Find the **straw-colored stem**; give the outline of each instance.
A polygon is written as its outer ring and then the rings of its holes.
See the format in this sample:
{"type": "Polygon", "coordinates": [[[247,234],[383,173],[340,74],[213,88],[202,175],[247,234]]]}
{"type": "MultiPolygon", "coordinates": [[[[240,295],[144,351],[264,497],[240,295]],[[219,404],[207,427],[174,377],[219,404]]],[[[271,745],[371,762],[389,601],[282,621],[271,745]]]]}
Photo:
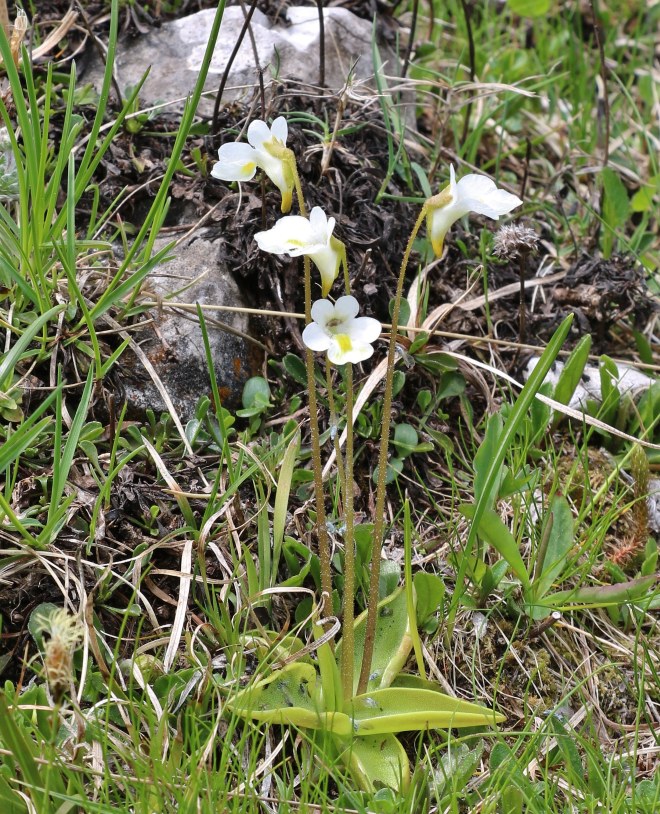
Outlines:
{"type": "Polygon", "coordinates": [[[355,547],[354,524],[353,463],[353,409],[354,399],[353,376],[353,366],[349,363],[346,367],[346,407],[347,433],[345,459],[344,494],[344,504],[346,529],[344,539],[345,545],[344,568],[344,595],[341,673],[343,697],[346,700],[352,697],[353,691],[354,660],[354,611],[355,589],[355,547]]]}
{"type": "Polygon", "coordinates": [[[387,461],[392,399],[393,378],[395,363],[397,330],[406,271],[414,241],[428,211],[428,205],[425,203],[416,221],[408,241],[400,269],[394,303],[387,363],[378,467],[378,480],[373,534],[369,593],[367,605],[368,609],[363,656],[357,693],[361,694],[366,691],[370,673],[375,638],[379,592],[380,563],[385,521],[384,510],[386,487],[387,461]]]}

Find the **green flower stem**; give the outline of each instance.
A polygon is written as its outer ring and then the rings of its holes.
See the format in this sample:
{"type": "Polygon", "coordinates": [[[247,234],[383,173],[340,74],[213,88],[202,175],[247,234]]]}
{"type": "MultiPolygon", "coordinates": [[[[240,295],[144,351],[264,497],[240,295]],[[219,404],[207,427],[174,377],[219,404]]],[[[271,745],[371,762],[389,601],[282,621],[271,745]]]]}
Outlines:
{"type": "Polygon", "coordinates": [[[428,200],[422,208],[410,235],[401,264],[393,308],[384,395],[382,424],[378,466],[378,478],[371,561],[371,569],[364,648],[357,693],[362,694],[366,691],[370,673],[375,638],[379,592],[380,562],[384,528],[384,508],[386,492],[386,480],[393,383],[393,375],[395,366],[396,340],[405,275],[414,241],[429,209],[428,200]]]}
{"type": "Polygon", "coordinates": [[[345,544],[344,571],[344,597],[341,666],[341,677],[344,700],[350,699],[353,695],[354,655],[354,608],[355,586],[355,552],[354,519],[353,460],[353,408],[354,402],[353,365],[349,362],[346,367],[346,409],[347,431],[345,459],[344,494],[344,505],[346,528],[344,540],[345,544]]]}
{"type": "MultiPolygon", "coordinates": [[[[329,605],[322,610],[323,614],[332,613],[332,584],[329,541],[326,522],[318,416],[318,408],[314,370],[314,360],[312,350],[305,348],[305,363],[308,387],[309,413],[315,499],[317,519],[317,527],[322,593],[327,595],[329,605]]],[[[306,323],[311,323],[311,262],[309,257],[304,256],[304,290],[306,323]]],[[[307,215],[300,179],[292,152],[292,169],[300,214],[303,216],[307,215]]]]}

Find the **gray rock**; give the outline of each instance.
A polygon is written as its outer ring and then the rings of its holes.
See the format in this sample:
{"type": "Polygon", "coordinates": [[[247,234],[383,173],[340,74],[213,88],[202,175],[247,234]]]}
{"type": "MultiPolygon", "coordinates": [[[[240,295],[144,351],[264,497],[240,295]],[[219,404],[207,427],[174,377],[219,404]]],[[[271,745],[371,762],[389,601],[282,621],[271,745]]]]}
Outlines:
{"type": "MultiPolygon", "coordinates": [[[[168,23],[138,40],[119,42],[115,67],[120,89],[135,85],[150,67],[150,74],[140,94],[140,103],[144,108],[163,101],[183,100],[167,109],[181,110],[186,96],[191,92],[198,76],[215,12],[211,8],[168,23]]],[[[291,7],[286,11],[286,21],[273,26],[264,14],[256,9],[251,24],[261,67],[266,83],[275,74],[281,78],[298,79],[313,85],[319,82],[319,30],[318,13],[316,7],[291,7]]],[[[325,80],[329,91],[339,91],[344,85],[354,64],[354,80],[363,81],[373,77],[372,50],[372,24],[343,8],[324,9],[325,45],[325,80]]],[[[236,5],[225,10],[205,89],[210,92],[217,89],[244,21],[243,10],[236,5]]],[[[230,72],[222,101],[230,101],[249,95],[259,80],[251,41],[246,35],[230,72]]],[[[100,88],[103,69],[97,58],[93,57],[82,79],[100,88]]],[[[388,74],[394,73],[395,57],[386,47],[380,51],[388,74]]],[[[202,97],[198,111],[202,115],[211,115],[214,103],[213,97],[202,97]]]]}
{"type": "MultiPolygon", "coordinates": [[[[182,420],[190,419],[201,396],[212,396],[202,335],[195,313],[174,312],[167,307],[151,312],[155,323],[134,337],[157,373],[182,420]]],[[[155,299],[205,304],[243,306],[247,304],[235,280],[219,262],[219,245],[202,238],[173,249],[174,259],[158,267],[147,279],[143,292],[155,299]]],[[[249,321],[247,315],[228,312],[205,312],[210,347],[223,406],[234,407],[239,404],[243,386],[248,378],[260,372],[261,354],[255,344],[214,323],[219,322],[240,333],[249,334],[249,321]]],[[[157,414],[167,409],[166,404],[142,362],[128,350],[122,359],[121,378],[130,414],[139,415],[151,407],[157,414]]]]}

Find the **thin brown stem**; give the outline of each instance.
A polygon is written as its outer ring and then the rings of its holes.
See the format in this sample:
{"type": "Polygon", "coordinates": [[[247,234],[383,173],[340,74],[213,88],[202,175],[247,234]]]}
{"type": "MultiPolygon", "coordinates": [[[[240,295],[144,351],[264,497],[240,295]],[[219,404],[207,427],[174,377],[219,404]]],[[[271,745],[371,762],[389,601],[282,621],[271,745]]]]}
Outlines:
{"type": "Polygon", "coordinates": [[[419,10],[419,0],[413,0],[412,16],[409,29],[409,39],[401,72],[401,77],[402,79],[406,77],[411,58],[412,52],[414,45],[414,40],[415,36],[419,10]]]}
{"type": "Polygon", "coordinates": [[[384,530],[387,462],[393,386],[393,377],[395,365],[396,341],[401,301],[406,271],[415,238],[427,214],[428,207],[425,203],[416,221],[408,241],[400,269],[394,303],[387,363],[378,467],[378,480],[373,534],[369,593],[367,605],[368,609],[363,657],[357,693],[360,694],[366,691],[370,673],[375,639],[379,590],[380,562],[384,530]]]}
{"type": "Polygon", "coordinates": [[[317,6],[319,21],[319,85],[322,89],[325,85],[325,36],[324,17],[323,0],[317,0],[317,6]]]}
{"type": "Polygon", "coordinates": [[[589,0],[594,21],[594,36],[599,53],[600,63],[600,72],[603,85],[603,99],[602,99],[605,130],[603,142],[603,159],[602,166],[607,167],[609,160],[610,126],[610,113],[609,100],[607,86],[607,68],[604,49],[603,38],[603,34],[594,0],[589,0]]]}
{"type": "MultiPolygon", "coordinates": [[[[235,60],[244,38],[248,31],[252,17],[257,5],[257,0],[253,0],[245,17],[244,22],[226,66],[221,79],[215,101],[212,119],[211,132],[212,135],[217,135],[218,121],[221,101],[231,68],[235,60]]],[[[259,73],[258,59],[257,61],[257,70],[259,73]]]]}

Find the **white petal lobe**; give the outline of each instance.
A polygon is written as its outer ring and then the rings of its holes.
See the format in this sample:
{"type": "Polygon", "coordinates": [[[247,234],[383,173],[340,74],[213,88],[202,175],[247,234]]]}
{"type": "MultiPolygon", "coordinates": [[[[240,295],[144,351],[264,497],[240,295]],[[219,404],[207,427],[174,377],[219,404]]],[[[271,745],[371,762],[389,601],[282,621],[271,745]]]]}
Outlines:
{"type": "Polygon", "coordinates": [[[218,150],[219,161],[214,164],[211,172],[212,176],[224,181],[248,181],[255,175],[258,162],[256,151],[248,145],[238,142],[223,144],[218,150]]]}
{"type": "Polygon", "coordinates": [[[247,133],[247,140],[254,148],[259,149],[265,141],[271,140],[271,131],[267,124],[262,120],[254,120],[249,125],[247,133]]]}
{"type": "Polygon", "coordinates": [[[272,124],[270,130],[271,134],[281,141],[285,146],[288,135],[288,125],[285,116],[280,116],[275,119],[272,124]]]}
{"type": "Polygon", "coordinates": [[[303,343],[312,351],[319,352],[328,350],[332,343],[331,337],[327,335],[317,323],[311,322],[304,330],[302,334],[303,343]]]}
{"type": "Polygon", "coordinates": [[[355,317],[359,311],[359,304],[356,298],[350,295],[345,295],[338,298],[334,307],[334,311],[337,318],[344,320],[349,320],[355,317]]]}

